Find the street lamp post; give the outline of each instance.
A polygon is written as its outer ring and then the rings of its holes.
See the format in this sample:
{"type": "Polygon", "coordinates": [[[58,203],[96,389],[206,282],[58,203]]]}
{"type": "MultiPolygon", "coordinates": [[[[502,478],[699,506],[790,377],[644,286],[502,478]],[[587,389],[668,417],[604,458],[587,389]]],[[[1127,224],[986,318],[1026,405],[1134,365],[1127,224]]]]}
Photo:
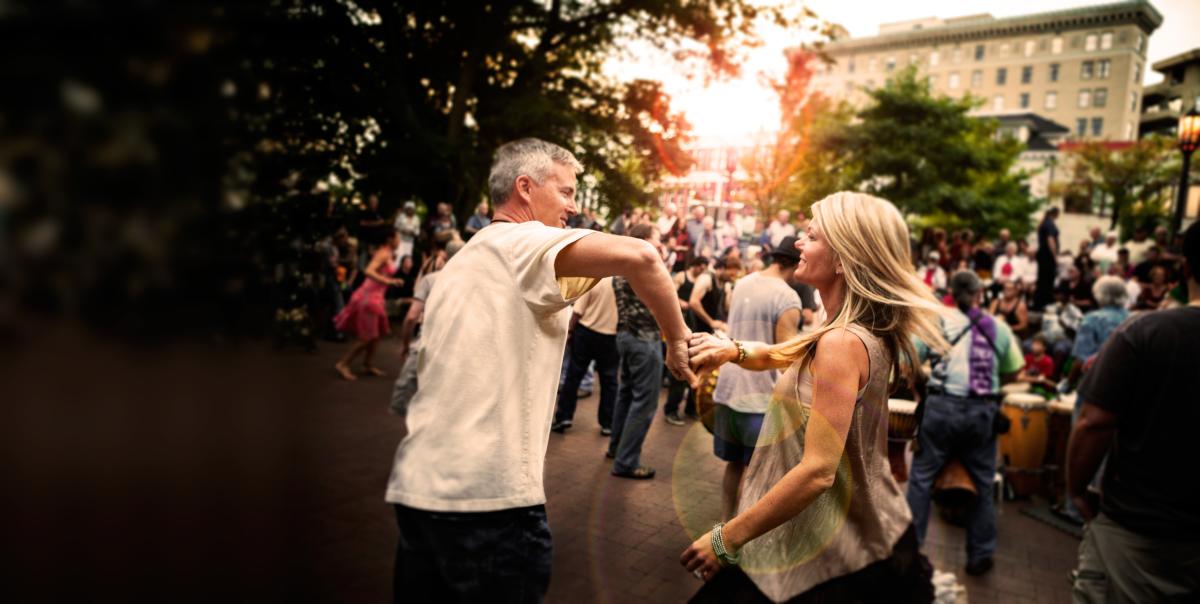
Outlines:
{"type": "Polygon", "coordinates": [[[1189,166],[1191,155],[1200,145],[1200,112],[1194,107],[1179,118],[1177,135],[1180,149],[1183,155],[1182,166],[1171,232],[1174,239],[1181,230],[1183,216],[1186,208],[1189,188],[1189,166]]]}

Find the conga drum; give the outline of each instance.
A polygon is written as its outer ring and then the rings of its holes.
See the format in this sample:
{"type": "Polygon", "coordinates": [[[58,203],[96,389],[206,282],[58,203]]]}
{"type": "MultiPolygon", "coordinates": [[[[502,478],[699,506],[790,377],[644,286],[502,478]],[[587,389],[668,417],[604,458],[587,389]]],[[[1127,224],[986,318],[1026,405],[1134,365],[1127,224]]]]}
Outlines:
{"type": "Polygon", "coordinates": [[[907,482],[908,472],[905,454],[908,445],[915,436],[916,428],[915,412],[917,405],[915,401],[900,399],[888,399],[888,459],[894,479],[899,483],[907,482]]]}
{"type": "Polygon", "coordinates": [[[1043,397],[1034,393],[1006,393],[1000,412],[1004,413],[1012,423],[1008,433],[999,436],[999,448],[1004,462],[1006,478],[1016,496],[1025,497],[1035,492],[1039,485],[1042,466],[1046,451],[1048,434],[1047,403],[1043,397]]]}
{"type": "Polygon", "coordinates": [[[697,412],[701,421],[704,426],[710,433],[714,433],[715,427],[715,407],[714,394],[718,378],[719,370],[714,370],[706,376],[702,377],[699,389],[696,394],[697,408],[697,412]]]}
{"type": "Polygon", "coordinates": [[[978,495],[978,491],[964,465],[956,457],[948,460],[934,481],[932,496],[933,500],[939,507],[944,519],[957,526],[963,526],[968,513],[975,499],[978,495]]]}
{"type": "Polygon", "coordinates": [[[1044,466],[1043,485],[1044,491],[1054,503],[1059,503],[1065,495],[1065,466],[1067,447],[1072,424],[1072,416],[1074,408],[1074,394],[1048,402],[1048,442],[1044,466]]]}

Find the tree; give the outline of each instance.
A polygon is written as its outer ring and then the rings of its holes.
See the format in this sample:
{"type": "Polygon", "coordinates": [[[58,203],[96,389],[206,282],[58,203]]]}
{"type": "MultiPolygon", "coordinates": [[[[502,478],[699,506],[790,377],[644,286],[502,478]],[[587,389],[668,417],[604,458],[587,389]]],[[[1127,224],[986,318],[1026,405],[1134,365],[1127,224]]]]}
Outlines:
{"type": "Polygon", "coordinates": [[[1009,137],[998,137],[996,121],[969,115],[979,102],[971,97],[960,99],[932,96],[928,82],[911,66],[887,81],[886,85],[868,92],[870,100],[846,131],[843,150],[851,156],[846,177],[864,191],[886,198],[907,214],[922,216],[928,223],[951,228],[968,227],[989,236],[1004,227],[1021,234],[1029,230],[1029,217],[1040,204],[1029,196],[1023,182],[1027,175],[1013,168],[1023,144],[1009,137]]]}
{"type": "Polygon", "coordinates": [[[1165,223],[1171,214],[1172,198],[1164,194],[1177,180],[1180,168],[1174,140],[1163,136],[1152,136],[1124,145],[1115,145],[1100,141],[1083,142],[1068,150],[1064,159],[1069,166],[1069,179],[1065,184],[1055,187],[1055,193],[1063,196],[1069,207],[1073,205],[1082,210],[1092,211],[1092,201],[1097,195],[1106,200],[1111,209],[1111,229],[1120,226],[1124,236],[1129,236],[1136,227],[1151,228],[1165,223]]]}

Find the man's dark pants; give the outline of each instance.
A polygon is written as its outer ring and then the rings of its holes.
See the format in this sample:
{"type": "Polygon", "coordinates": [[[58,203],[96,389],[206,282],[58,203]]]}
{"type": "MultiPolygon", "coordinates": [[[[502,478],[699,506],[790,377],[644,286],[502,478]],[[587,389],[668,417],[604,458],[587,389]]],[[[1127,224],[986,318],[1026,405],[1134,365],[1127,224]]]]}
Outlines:
{"type": "Polygon", "coordinates": [[[993,489],[996,466],[996,438],[993,432],[994,415],[998,413],[997,404],[991,400],[932,394],[927,399],[918,439],[918,450],[914,457],[908,485],[907,496],[918,540],[923,543],[928,522],[933,485],[938,474],[949,459],[957,459],[962,462],[979,493],[968,512],[967,537],[968,562],[977,562],[993,555],[996,545],[996,518],[993,489]]]}
{"type": "Polygon", "coordinates": [[[577,323],[570,344],[566,375],[559,389],[555,417],[555,422],[573,419],[578,400],[578,388],[590,364],[594,359],[599,377],[600,399],[598,413],[598,420],[602,428],[611,428],[613,412],[618,390],[618,377],[619,359],[616,343],[616,336],[601,334],[577,323]]]}
{"type": "Polygon", "coordinates": [[[613,468],[614,472],[629,472],[639,468],[641,448],[657,408],[663,368],[663,353],[660,341],[648,341],[640,339],[622,330],[616,337],[621,360],[621,381],[620,390],[613,417],[612,433],[608,451],[615,457],[613,468]]]}
{"type": "Polygon", "coordinates": [[[551,536],[544,505],[488,512],[458,513],[423,511],[400,505],[394,505],[400,534],[395,563],[393,600],[398,603],[467,602],[538,603],[542,601],[549,586],[553,550],[551,536]]]}

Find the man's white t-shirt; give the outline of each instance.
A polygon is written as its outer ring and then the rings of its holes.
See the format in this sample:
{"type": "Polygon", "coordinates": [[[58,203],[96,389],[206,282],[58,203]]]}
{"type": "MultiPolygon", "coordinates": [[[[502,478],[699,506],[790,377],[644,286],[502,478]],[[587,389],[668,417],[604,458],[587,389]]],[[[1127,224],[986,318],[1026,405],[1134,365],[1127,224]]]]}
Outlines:
{"type": "Polygon", "coordinates": [[[796,232],[795,227],[789,223],[782,223],[776,220],[770,223],[767,229],[772,247],[778,247],[784,238],[791,236],[795,236],[796,232]]]}
{"type": "Polygon", "coordinates": [[[595,231],[552,228],[535,221],[520,223],[493,223],[476,234],[443,268],[425,307],[422,337],[424,345],[418,360],[418,391],[409,406],[407,421],[409,432],[397,449],[385,500],[426,511],[483,512],[545,504],[544,464],[570,314],[569,304],[596,283],[591,279],[556,279],[555,258],[562,249],[595,231]]]}

